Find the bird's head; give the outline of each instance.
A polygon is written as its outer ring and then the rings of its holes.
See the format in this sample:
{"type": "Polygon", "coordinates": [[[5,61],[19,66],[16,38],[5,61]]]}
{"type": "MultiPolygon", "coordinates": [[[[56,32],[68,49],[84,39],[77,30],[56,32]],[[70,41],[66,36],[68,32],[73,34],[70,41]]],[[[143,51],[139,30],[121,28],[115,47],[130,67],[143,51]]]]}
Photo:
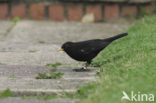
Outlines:
{"type": "Polygon", "coordinates": [[[74,43],[71,42],[68,42],[64,43],[58,51],[66,51],[64,52],[68,51],[68,50],[72,45],[74,43]]]}

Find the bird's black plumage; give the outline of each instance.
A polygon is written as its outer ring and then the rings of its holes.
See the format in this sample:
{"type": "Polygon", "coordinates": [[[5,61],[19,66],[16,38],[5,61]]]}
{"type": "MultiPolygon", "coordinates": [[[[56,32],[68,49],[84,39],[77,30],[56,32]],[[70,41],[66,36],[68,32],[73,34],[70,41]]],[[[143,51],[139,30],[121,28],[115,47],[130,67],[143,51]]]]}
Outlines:
{"type": "Polygon", "coordinates": [[[103,39],[96,39],[84,41],[78,42],[67,42],[62,45],[62,49],[72,58],[78,61],[85,61],[89,64],[90,64],[93,58],[97,56],[98,53],[106,47],[113,41],[124,36],[129,35],[126,33],[122,33],[124,34],[120,34],[109,38],[103,39]]]}

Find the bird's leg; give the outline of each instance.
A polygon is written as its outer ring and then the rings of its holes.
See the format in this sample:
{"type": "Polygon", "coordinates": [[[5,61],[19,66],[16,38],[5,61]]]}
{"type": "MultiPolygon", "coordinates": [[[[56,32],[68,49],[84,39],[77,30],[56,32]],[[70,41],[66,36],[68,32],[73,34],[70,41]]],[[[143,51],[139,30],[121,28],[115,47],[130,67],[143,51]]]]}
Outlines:
{"type": "Polygon", "coordinates": [[[84,65],[86,66],[84,66],[80,69],[75,69],[74,71],[78,72],[82,72],[86,71],[86,72],[91,70],[87,69],[89,64],[92,62],[90,61],[86,61],[88,62],[84,65]]]}
{"type": "Polygon", "coordinates": [[[88,63],[86,63],[86,64],[83,68],[83,69],[87,69],[88,67],[88,63]]]}
{"type": "Polygon", "coordinates": [[[87,62],[83,68],[81,68],[85,70],[89,67],[88,66],[91,62],[92,61],[87,61],[87,62]]]}

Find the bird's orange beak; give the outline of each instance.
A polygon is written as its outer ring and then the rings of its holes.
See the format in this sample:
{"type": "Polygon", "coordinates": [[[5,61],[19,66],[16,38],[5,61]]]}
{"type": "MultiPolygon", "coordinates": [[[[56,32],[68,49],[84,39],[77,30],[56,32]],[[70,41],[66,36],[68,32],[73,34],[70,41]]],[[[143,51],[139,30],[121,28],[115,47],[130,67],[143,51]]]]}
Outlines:
{"type": "Polygon", "coordinates": [[[59,49],[57,50],[59,51],[65,51],[61,48],[59,49]]]}

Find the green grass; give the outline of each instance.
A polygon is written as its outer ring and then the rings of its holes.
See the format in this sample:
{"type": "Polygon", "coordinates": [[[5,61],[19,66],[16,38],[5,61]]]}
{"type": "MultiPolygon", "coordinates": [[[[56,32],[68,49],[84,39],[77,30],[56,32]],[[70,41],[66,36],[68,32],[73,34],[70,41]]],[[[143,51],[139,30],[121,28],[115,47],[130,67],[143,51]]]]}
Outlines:
{"type": "Polygon", "coordinates": [[[56,67],[61,65],[63,64],[56,62],[58,63],[52,64],[47,64],[46,66],[52,67],[54,68],[50,70],[50,73],[38,73],[38,76],[37,74],[36,79],[56,79],[61,78],[64,74],[65,73],[57,72],[59,73],[56,72],[57,68],[56,67]]]}
{"type": "Polygon", "coordinates": [[[115,41],[102,51],[94,61],[93,60],[92,66],[98,67],[100,70],[99,76],[100,78],[97,82],[87,85],[78,90],[75,96],[81,98],[81,99],[80,103],[131,103],[131,102],[124,100],[126,101],[121,101],[122,93],[123,90],[129,94],[131,91],[145,93],[151,93],[155,95],[156,95],[156,18],[155,16],[151,16],[149,17],[145,17],[136,23],[126,31],[130,34],[128,36],[115,41]]]}
{"type": "Polygon", "coordinates": [[[34,53],[38,51],[35,50],[34,50],[27,51],[30,53],[34,53]]]}
{"type": "Polygon", "coordinates": [[[46,66],[48,66],[56,68],[58,66],[63,65],[61,63],[57,62],[54,64],[46,64],[46,66]]]}
{"type": "Polygon", "coordinates": [[[11,89],[8,89],[4,90],[4,91],[0,93],[0,98],[5,98],[14,96],[14,94],[9,90],[11,89]]]}
{"type": "Polygon", "coordinates": [[[49,94],[51,95],[39,96],[21,96],[22,99],[31,100],[50,100],[56,98],[57,96],[53,94],[49,94]]]}
{"type": "Polygon", "coordinates": [[[61,78],[64,74],[65,73],[57,72],[59,73],[52,72],[50,73],[38,73],[38,76],[37,74],[36,79],[56,79],[61,78]]]}
{"type": "Polygon", "coordinates": [[[13,75],[11,76],[10,76],[7,78],[13,79],[17,77],[13,75]]]}

